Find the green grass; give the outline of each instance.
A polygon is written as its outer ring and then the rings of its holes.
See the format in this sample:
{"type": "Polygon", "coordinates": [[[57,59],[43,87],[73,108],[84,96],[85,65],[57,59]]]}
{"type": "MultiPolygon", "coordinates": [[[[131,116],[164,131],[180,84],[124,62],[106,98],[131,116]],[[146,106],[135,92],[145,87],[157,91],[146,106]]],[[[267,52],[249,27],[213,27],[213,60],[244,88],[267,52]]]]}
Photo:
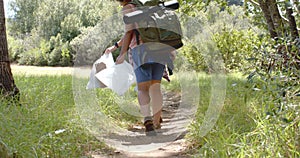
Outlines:
{"type": "Polygon", "coordinates": [[[141,116],[139,112],[139,107],[137,99],[137,93],[134,89],[134,86],[132,86],[127,93],[123,96],[119,96],[111,91],[110,89],[97,89],[98,103],[100,105],[101,109],[102,112],[111,119],[119,126],[125,128],[129,127],[133,124],[140,123],[141,117],[141,116]],[[102,98],[106,98],[107,99],[102,99],[102,98]]]}
{"type": "MultiPolygon", "coordinates": [[[[197,73],[196,75],[198,82],[191,83],[191,86],[199,86],[200,94],[196,116],[189,128],[189,132],[186,137],[189,143],[189,153],[195,157],[299,157],[300,145],[300,135],[299,100],[295,100],[294,107],[287,109],[277,116],[270,115],[266,115],[267,110],[263,104],[262,100],[263,92],[250,90],[251,84],[246,82],[245,77],[239,74],[233,74],[227,75],[226,91],[226,95],[221,113],[212,129],[204,136],[200,129],[205,117],[205,113],[209,106],[212,99],[211,94],[216,93],[212,88],[212,76],[202,73],[197,73]],[[284,116],[288,121],[282,121],[284,116]]],[[[26,158],[37,157],[56,157],[60,158],[71,157],[79,157],[88,156],[90,152],[97,151],[108,151],[104,143],[95,138],[79,114],[81,109],[77,107],[75,96],[73,96],[72,75],[50,76],[36,76],[14,75],[17,86],[21,92],[20,102],[23,106],[14,106],[2,100],[0,108],[0,157],[4,157],[6,151],[10,156],[15,155],[26,158]]],[[[86,117],[91,118],[94,116],[91,112],[101,112],[118,125],[125,128],[131,124],[139,122],[138,118],[127,113],[123,109],[133,108],[129,110],[138,112],[136,93],[132,87],[128,93],[123,97],[118,96],[107,89],[99,89],[95,91],[97,98],[96,102],[99,106],[96,107],[96,111],[87,111],[86,117]]],[[[191,74],[185,73],[178,73],[171,77],[171,83],[163,82],[164,90],[182,92],[181,85],[188,85],[188,80],[183,78],[191,74]]],[[[93,103],[93,98],[86,98],[90,93],[88,90],[87,93],[82,92],[81,100],[84,108],[90,108],[89,103],[93,103]]],[[[84,89],[88,80],[84,79],[75,84],[84,89]]],[[[93,124],[99,128],[103,125],[96,122],[93,124]]]]}
{"type": "Polygon", "coordinates": [[[34,76],[20,76],[16,75],[14,76],[17,86],[21,92],[20,102],[23,106],[6,105],[8,104],[1,100],[0,113],[0,139],[2,143],[7,149],[9,155],[15,154],[20,157],[28,158],[35,157],[80,157],[98,148],[105,148],[104,144],[100,142],[88,133],[84,126],[82,125],[79,117],[76,113],[73,96],[72,87],[72,76],[68,75],[56,76],[42,76],[38,77],[34,76]]]}
{"type": "Polygon", "coordinates": [[[201,99],[199,103],[198,111],[196,115],[195,122],[190,125],[190,133],[188,133],[187,138],[190,143],[190,149],[189,153],[195,157],[295,157],[295,158],[300,156],[300,124],[299,111],[300,113],[299,103],[295,99],[295,104],[297,108],[285,110],[285,116],[293,121],[287,123],[281,119],[283,115],[271,116],[267,115],[265,107],[261,100],[262,96],[261,92],[257,92],[250,89],[251,85],[247,83],[244,77],[238,74],[232,74],[227,76],[227,87],[226,96],[222,112],[217,122],[212,130],[207,135],[202,136],[200,130],[204,115],[202,111],[205,111],[209,102],[209,94],[210,86],[210,82],[209,78],[200,81],[201,89],[201,99]]]}

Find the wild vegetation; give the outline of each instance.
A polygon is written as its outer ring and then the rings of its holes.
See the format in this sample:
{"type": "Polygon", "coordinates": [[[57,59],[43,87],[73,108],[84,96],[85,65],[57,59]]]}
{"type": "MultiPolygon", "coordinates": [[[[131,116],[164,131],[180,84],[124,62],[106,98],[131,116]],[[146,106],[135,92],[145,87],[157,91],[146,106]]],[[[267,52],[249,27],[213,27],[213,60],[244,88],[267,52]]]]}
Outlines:
{"type": "Polygon", "coordinates": [[[85,155],[90,151],[105,147],[103,143],[100,142],[95,138],[89,134],[85,127],[81,125],[81,121],[79,117],[76,113],[76,109],[74,106],[74,101],[72,93],[72,75],[52,76],[28,76],[15,74],[17,85],[22,91],[20,98],[20,105],[1,100],[1,105],[0,109],[1,113],[0,129],[0,157],[6,158],[11,157],[62,157],[79,157],[85,155]]]}
{"type": "MultiPolygon", "coordinates": [[[[188,154],[198,157],[300,157],[300,151],[300,41],[299,36],[300,16],[300,4],[299,0],[288,1],[264,0],[242,2],[238,1],[214,1],[179,0],[181,6],[178,12],[182,22],[185,46],[179,50],[175,64],[176,70],[171,83],[163,83],[166,90],[180,92],[180,83],[175,77],[183,71],[196,71],[199,75],[200,96],[199,107],[195,119],[189,127],[189,132],[186,137],[190,141],[188,154]],[[215,126],[207,135],[203,136],[199,130],[211,96],[211,75],[219,72],[223,70],[227,73],[226,96],[222,112],[215,126]]],[[[99,57],[104,49],[120,37],[123,31],[118,8],[116,3],[112,1],[44,0],[14,0],[9,8],[15,12],[7,21],[8,47],[11,61],[22,65],[57,66],[90,65],[99,57]]],[[[0,154],[13,155],[24,157],[76,157],[87,156],[90,151],[106,147],[89,133],[84,127],[80,119],[76,114],[76,109],[72,93],[71,76],[52,77],[48,76],[25,76],[14,74],[17,86],[21,90],[20,102],[23,106],[8,106],[13,104],[1,99],[0,114],[0,154]]],[[[115,95],[109,91],[98,90],[96,95],[105,95],[109,99],[99,101],[99,105],[104,113],[124,127],[137,120],[125,113],[117,106],[110,106],[115,104],[115,95]]],[[[129,93],[135,93],[132,87],[129,93]]]]}

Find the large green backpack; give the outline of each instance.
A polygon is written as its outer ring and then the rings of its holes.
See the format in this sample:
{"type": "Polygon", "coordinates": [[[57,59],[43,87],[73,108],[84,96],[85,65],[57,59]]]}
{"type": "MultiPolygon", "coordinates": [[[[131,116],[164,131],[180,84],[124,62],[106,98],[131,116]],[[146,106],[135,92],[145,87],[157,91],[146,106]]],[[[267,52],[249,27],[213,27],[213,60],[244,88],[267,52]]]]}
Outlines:
{"type": "MultiPolygon", "coordinates": [[[[170,46],[176,49],[177,49],[183,46],[182,39],[182,33],[181,26],[179,20],[179,19],[173,10],[165,8],[158,6],[164,2],[162,2],[158,0],[149,0],[144,3],[138,0],[133,0],[129,3],[136,6],[138,11],[139,10],[150,10],[150,8],[159,8],[153,12],[150,11],[146,14],[138,18],[140,19],[136,22],[138,28],[135,30],[137,34],[137,37],[141,37],[142,41],[145,43],[149,42],[160,43],[170,46]]],[[[157,48],[153,48],[151,49],[155,49],[157,48]]]]}

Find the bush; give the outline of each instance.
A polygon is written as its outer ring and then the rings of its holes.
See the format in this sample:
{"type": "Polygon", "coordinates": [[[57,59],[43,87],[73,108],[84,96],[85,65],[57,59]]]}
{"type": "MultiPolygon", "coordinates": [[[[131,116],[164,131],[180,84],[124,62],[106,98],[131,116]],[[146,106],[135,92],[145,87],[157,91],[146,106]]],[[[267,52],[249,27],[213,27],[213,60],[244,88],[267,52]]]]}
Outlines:
{"type": "MultiPolygon", "coordinates": [[[[180,52],[186,59],[187,64],[186,62],[184,65],[186,65],[187,69],[192,69],[198,71],[207,71],[208,66],[207,65],[202,54],[201,53],[191,42],[186,42],[186,43],[182,49],[181,48],[180,52]],[[188,65],[190,66],[187,66],[188,65]]],[[[177,60],[178,62],[178,59],[176,59],[175,62],[175,64],[177,60]]],[[[178,67],[178,66],[175,66],[175,68],[178,67]]],[[[181,65],[179,66],[181,67],[183,66],[181,65]]]]}
{"type": "Polygon", "coordinates": [[[49,61],[48,61],[50,66],[71,66],[71,56],[70,51],[68,45],[68,43],[67,43],[62,46],[58,47],[53,50],[52,51],[49,56],[49,61]]]}
{"type": "Polygon", "coordinates": [[[12,60],[17,62],[22,65],[27,65],[44,66],[48,65],[48,54],[50,51],[50,47],[48,43],[43,39],[39,37],[35,31],[34,30],[30,36],[25,36],[23,39],[19,38],[14,38],[10,36],[8,36],[11,42],[9,45],[9,52],[12,60]]]}
{"type": "Polygon", "coordinates": [[[192,68],[198,71],[213,71],[218,67],[222,69],[226,69],[228,71],[243,69],[243,68],[247,62],[245,59],[255,56],[254,47],[259,44],[258,35],[261,31],[251,24],[249,19],[242,15],[243,11],[242,7],[234,6],[230,6],[228,10],[221,11],[213,2],[207,8],[206,12],[199,11],[193,18],[183,16],[183,20],[184,34],[188,39],[188,43],[181,49],[184,55],[192,66],[192,68]]]}
{"type": "Polygon", "coordinates": [[[300,51],[300,42],[296,43],[287,39],[280,39],[276,41],[270,41],[265,43],[257,50],[259,55],[252,62],[252,68],[247,70],[251,71],[250,75],[248,76],[249,82],[253,83],[253,89],[261,92],[262,102],[266,109],[268,114],[273,115],[281,114],[285,109],[289,109],[289,106],[293,105],[297,105],[297,100],[299,104],[300,88],[300,61],[299,57],[300,51]]]}
{"type": "Polygon", "coordinates": [[[9,58],[12,62],[16,62],[20,57],[20,54],[24,52],[25,49],[22,44],[22,40],[18,39],[14,39],[13,37],[9,36],[8,37],[8,46],[9,58]]]}
{"type": "Polygon", "coordinates": [[[226,70],[227,72],[235,70],[241,70],[245,67],[247,67],[248,63],[247,59],[253,58],[257,55],[254,49],[254,48],[260,44],[260,42],[258,38],[258,35],[252,30],[229,30],[225,27],[222,31],[213,35],[213,39],[217,45],[219,52],[220,52],[225,65],[226,70]]]}
{"type": "MultiPolygon", "coordinates": [[[[75,64],[78,65],[90,65],[93,63],[100,57],[107,47],[112,45],[114,41],[119,40],[123,34],[124,31],[123,28],[124,27],[121,19],[117,19],[121,17],[115,17],[113,18],[108,20],[101,23],[100,23],[94,27],[90,27],[83,30],[82,29],[82,33],[70,42],[72,49],[76,55],[75,64]],[[111,27],[112,25],[116,27],[111,27]],[[114,23],[116,24],[111,24],[114,23]]],[[[115,55],[117,52],[113,54],[115,55]]]]}
{"type": "Polygon", "coordinates": [[[18,60],[19,64],[24,65],[28,65],[43,66],[47,65],[47,60],[41,51],[37,49],[32,49],[28,51],[24,53],[23,52],[20,56],[20,59],[18,60]]]}
{"type": "Polygon", "coordinates": [[[72,50],[69,44],[70,43],[66,43],[62,46],[61,51],[61,57],[59,65],[64,66],[71,66],[72,64],[73,55],[72,50]]]}
{"type": "Polygon", "coordinates": [[[71,48],[68,42],[62,42],[60,34],[56,37],[52,37],[50,41],[48,43],[47,41],[42,39],[39,43],[39,46],[28,47],[25,50],[25,46],[27,46],[27,44],[21,45],[18,47],[23,48],[23,52],[18,55],[19,59],[17,61],[19,64],[24,65],[46,66],[71,66],[72,64],[72,58],[73,56],[71,48]]]}

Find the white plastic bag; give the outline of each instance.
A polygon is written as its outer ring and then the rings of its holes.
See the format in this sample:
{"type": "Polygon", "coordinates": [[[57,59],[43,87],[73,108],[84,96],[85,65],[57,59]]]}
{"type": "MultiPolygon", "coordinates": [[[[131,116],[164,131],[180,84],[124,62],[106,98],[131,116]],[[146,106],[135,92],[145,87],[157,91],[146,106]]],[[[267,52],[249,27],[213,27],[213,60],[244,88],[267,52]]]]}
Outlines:
{"type": "Polygon", "coordinates": [[[129,88],[132,84],[136,82],[136,80],[133,68],[128,62],[125,61],[121,64],[114,65],[103,70],[96,74],[96,78],[109,88],[119,95],[123,95],[129,88]]]}
{"type": "Polygon", "coordinates": [[[114,65],[114,61],[111,53],[109,54],[103,54],[98,60],[94,62],[90,75],[90,78],[88,84],[87,83],[86,89],[103,88],[106,86],[104,85],[97,79],[95,75],[96,75],[96,64],[102,63],[105,64],[106,68],[111,67],[114,65]]]}

